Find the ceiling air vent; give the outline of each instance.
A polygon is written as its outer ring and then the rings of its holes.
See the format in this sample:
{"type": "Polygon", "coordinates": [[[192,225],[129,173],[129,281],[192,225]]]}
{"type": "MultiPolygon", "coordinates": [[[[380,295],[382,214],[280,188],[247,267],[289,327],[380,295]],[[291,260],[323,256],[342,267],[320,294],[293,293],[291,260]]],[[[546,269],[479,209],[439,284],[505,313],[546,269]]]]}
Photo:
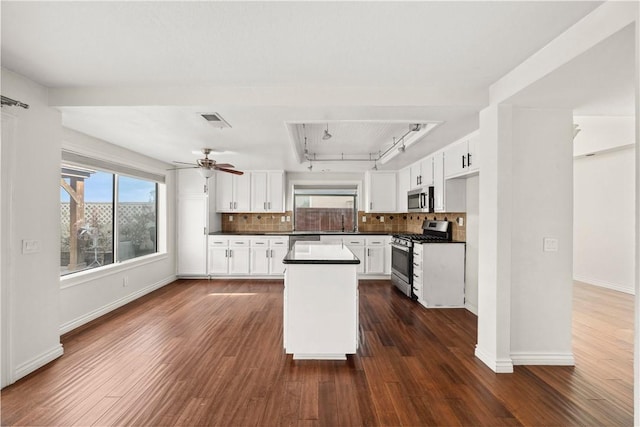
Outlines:
{"type": "Polygon", "coordinates": [[[216,127],[223,128],[231,128],[231,125],[225,120],[217,113],[201,113],[201,116],[206,120],[212,125],[216,127]]]}

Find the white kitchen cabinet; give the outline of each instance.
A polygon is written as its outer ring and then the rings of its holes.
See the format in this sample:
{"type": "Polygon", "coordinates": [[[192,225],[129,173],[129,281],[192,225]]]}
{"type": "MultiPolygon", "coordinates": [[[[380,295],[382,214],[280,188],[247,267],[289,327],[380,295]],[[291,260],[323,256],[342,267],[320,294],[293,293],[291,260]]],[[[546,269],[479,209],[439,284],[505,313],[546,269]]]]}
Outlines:
{"type": "Polygon", "coordinates": [[[385,265],[390,261],[390,257],[387,255],[389,243],[389,236],[379,236],[366,237],[365,241],[365,274],[388,274],[390,266],[385,265]]]}
{"type": "Polygon", "coordinates": [[[252,275],[269,275],[269,247],[268,240],[264,238],[253,239],[252,237],[250,247],[250,260],[251,262],[250,271],[252,275]]]}
{"type": "Polygon", "coordinates": [[[395,171],[367,171],[365,174],[365,184],[366,188],[365,195],[365,212],[396,212],[397,194],[397,176],[395,171]]]}
{"type": "Polygon", "coordinates": [[[365,265],[366,261],[365,256],[365,238],[358,236],[347,236],[342,239],[344,245],[348,247],[361,262],[357,267],[357,273],[361,274],[365,273],[365,265]]]}
{"type": "Polygon", "coordinates": [[[284,237],[280,238],[273,238],[269,240],[270,253],[269,254],[269,273],[272,275],[283,275],[285,268],[282,262],[288,251],[288,237],[284,237]]]}
{"type": "Polygon", "coordinates": [[[250,271],[250,254],[249,239],[245,237],[223,236],[209,236],[209,243],[208,270],[208,275],[248,275],[250,271]]]}
{"type": "Polygon", "coordinates": [[[465,297],[465,245],[461,243],[423,243],[422,248],[423,252],[422,257],[422,290],[423,298],[421,302],[426,308],[437,307],[464,307],[465,297]]]}
{"type": "Polygon", "coordinates": [[[445,178],[465,176],[473,173],[479,171],[478,142],[477,133],[469,135],[445,148],[444,153],[445,158],[444,171],[445,178]]]}
{"type": "Polygon", "coordinates": [[[267,238],[265,237],[254,237],[250,239],[251,241],[251,264],[250,271],[251,275],[280,275],[284,274],[284,267],[281,260],[285,257],[288,250],[288,237],[267,238]]]}
{"type": "Polygon", "coordinates": [[[221,172],[216,172],[216,212],[250,212],[250,186],[251,182],[250,177],[250,172],[243,175],[237,175],[221,172]]]}
{"type": "Polygon", "coordinates": [[[434,183],[433,181],[434,189],[434,208],[435,212],[445,212],[445,208],[444,167],[444,159],[443,152],[438,152],[433,155],[433,169],[434,183]]]}
{"type": "Polygon", "coordinates": [[[177,203],[176,207],[177,225],[177,276],[205,276],[207,271],[207,244],[209,205],[209,200],[207,190],[207,180],[200,175],[196,168],[192,169],[177,170],[177,203]]]}
{"type": "Polygon", "coordinates": [[[208,209],[208,199],[206,195],[186,195],[178,198],[177,259],[177,276],[202,276],[206,275],[207,267],[207,231],[208,209]]]}
{"type": "Polygon", "coordinates": [[[433,158],[432,156],[429,156],[413,164],[410,168],[410,185],[411,189],[418,187],[432,186],[434,181],[433,158]]]}
{"type": "Polygon", "coordinates": [[[466,212],[466,180],[462,178],[445,179],[444,174],[444,152],[440,151],[434,155],[434,208],[435,212],[466,212]]]}
{"type": "Polygon", "coordinates": [[[418,244],[413,246],[413,257],[412,261],[413,279],[413,291],[416,296],[418,300],[421,304],[425,305],[423,294],[423,269],[422,265],[423,253],[422,245],[418,244]]]}
{"type": "Polygon", "coordinates": [[[284,212],[284,187],[285,178],[284,171],[250,171],[251,181],[251,203],[250,212],[284,212]]]}
{"type": "Polygon", "coordinates": [[[397,201],[396,212],[408,212],[407,198],[407,194],[411,187],[411,168],[407,167],[399,171],[397,177],[397,201]]]}

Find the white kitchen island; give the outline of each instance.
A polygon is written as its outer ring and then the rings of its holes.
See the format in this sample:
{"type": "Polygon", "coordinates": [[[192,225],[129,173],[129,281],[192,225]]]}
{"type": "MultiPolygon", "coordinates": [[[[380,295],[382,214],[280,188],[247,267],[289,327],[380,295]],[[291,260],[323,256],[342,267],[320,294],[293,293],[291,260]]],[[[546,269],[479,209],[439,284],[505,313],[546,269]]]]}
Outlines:
{"type": "Polygon", "coordinates": [[[341,244],[323,244],[319,242],[296,242],[283,261],[285,265],[284,312],[284,346],[287,354],[293,354],[293,359],[321,359],[344,360],[347,354],[356,354],[358,343],[358,289],[357,268],[360,261],[347,247],[341,244]]]}

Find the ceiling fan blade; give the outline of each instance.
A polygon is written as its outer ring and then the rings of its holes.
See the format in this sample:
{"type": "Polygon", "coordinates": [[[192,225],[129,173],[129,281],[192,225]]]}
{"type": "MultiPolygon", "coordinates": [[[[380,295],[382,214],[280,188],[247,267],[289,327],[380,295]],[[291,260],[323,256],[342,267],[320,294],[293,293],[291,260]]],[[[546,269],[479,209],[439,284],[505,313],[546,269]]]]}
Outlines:
{"type": "Polygon", "coordinates": [[[166,169],[166,170],[170,171],[168,170],[181,170],[185,169],[198,168],[197,166],[192,166],[188,167],[178,167],[166,169]]]}
{"type": "Polygon", "coordinates": [[[224,172],[226,172],[238,175],[243,175],[244,173],[244,172],[232,169],[224,168],[216,166],[214,166],[214,169],[224,172]]]}
{"type": "Polygon", "coordinates": [[[193,162],[187,163],[188,162],[173,161],[173,163],[178,164],[182,164],[187,165],[194,166],[194,163],[193,162]]]}
{"type": "Polygon", "coordinates": [[[215,166],[225,168],[235,168],[235,166],[231,164],[227,163],[216,163],[215,166]]]}

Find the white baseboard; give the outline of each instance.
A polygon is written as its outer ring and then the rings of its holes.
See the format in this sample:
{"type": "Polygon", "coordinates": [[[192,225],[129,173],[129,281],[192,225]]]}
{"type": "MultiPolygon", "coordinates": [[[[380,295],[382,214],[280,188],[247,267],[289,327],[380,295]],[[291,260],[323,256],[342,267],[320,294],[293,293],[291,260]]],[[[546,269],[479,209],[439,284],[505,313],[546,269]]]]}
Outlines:
{"type": "Polygon", "coordinates": [[[137,291],[112,302],[70,321],[63,323],[60,327],[60,335],[64,334],[93,320],[118,308],[147,294],[168,284],[176,280],[176,276],[172,275],[137,291]]]}
{"type": "Polygon", "coordinates": [[[635,289],[631,286],[627,286],[615,283],[605,281],[597,279],[574,275],[573,280],[613,290],[633,295],[635,295],[635,289]]]}
{"type": "Polygon", "coordinates": [[[475,352],[475,356],[496,373],[513,373],[513,364],[511,359],[497,359],[493,356],[491,356],[484,352],[476,345],[475,352]]]}
{"type": "Polygon", "coordinates": [[[478,310],[477,306],[471,304],[467,302],[465,302],[464,308],[471,312],[472,313],[477,316],[478,314],[478,310]]]}
{"type": "Polygon", "coordinates": [[[575,366],[575,360],[572,353],[558,353],[536,352],[511,352],[511,358],[514,365],[539,365],[562,366],[575,366]]]}
{"type": "Polygon", "coordinates": [[[18,366],[16,368],[10,380],[12,383],[27,375],[41,367],[63,355],[64,353],[62,344],[58,343],[57,345],[41,354],[18,366]]]}

